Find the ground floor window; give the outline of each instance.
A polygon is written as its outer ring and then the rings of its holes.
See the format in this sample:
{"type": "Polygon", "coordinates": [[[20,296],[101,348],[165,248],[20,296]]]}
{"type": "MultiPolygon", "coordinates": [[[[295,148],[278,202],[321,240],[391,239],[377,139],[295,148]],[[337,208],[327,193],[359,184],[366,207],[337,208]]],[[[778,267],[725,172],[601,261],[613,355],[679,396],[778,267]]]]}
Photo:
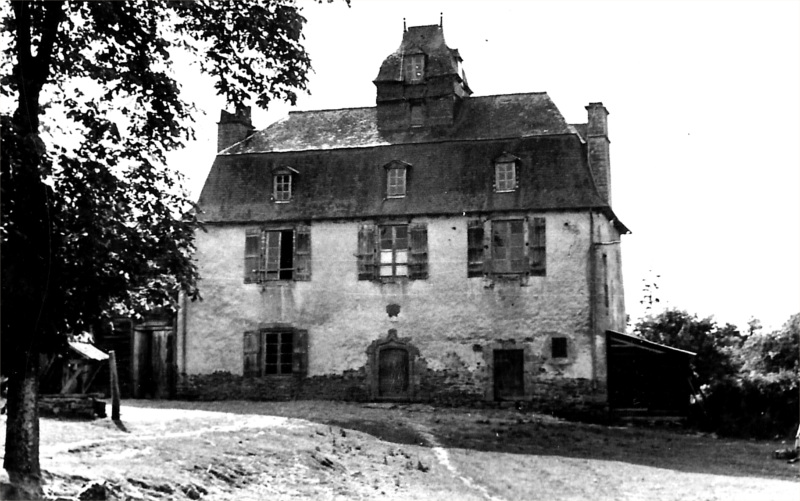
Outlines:
{"type": "Polygon", "coordinates": [[[244,362],[243,375],[248,376],[303,375],[307,372],[307,342],[308,334],[306,330],[290,328],[269,328],[256,331],[249,331],[244,333],[243,348],[243,358],[244,362]]]}

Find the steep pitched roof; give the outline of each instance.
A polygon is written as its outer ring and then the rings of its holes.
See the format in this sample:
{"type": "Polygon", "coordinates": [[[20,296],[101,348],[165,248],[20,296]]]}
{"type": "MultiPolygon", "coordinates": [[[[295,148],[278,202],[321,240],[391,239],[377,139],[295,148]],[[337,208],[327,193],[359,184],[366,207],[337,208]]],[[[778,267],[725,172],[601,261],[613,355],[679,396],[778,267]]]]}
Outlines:
{"type": "Polygon", "coordinates": [[[401,130],[382,130],[377,119],[376,107],[299,112],[291,112],[287,118],[276,123],[221,152],[221,156],[236,154],[320,150],[385,146],[395,144],[414,144],[445,141],[484,140],[574,133],[546,93],[529,93],[478,97],[472,97],[463,101],[455,123],[451,127],[441,128],[436,127],[401,130]]]}
{"type": "Polygon", "coordinates": [[[460,58],[458,52],[447,47],[445,42],[442,28],[437,25],[410,27],[404,33],[403,39],[399,48],[385,59],[374,82],[397,81],[402,81],[403,77],[402,70],[402,61],[405,54],[425,53],[426,57],[426,74],[428,78],[447,75],[458,75],[458,62],[460,58]]]}

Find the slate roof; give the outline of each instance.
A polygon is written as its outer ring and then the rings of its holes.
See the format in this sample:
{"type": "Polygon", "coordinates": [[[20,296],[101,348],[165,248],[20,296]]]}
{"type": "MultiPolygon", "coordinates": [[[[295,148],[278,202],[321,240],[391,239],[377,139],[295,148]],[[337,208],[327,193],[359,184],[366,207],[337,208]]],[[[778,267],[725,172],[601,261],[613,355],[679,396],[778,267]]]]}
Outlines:
{"type": "Polygon", "coordinates": [[[222,151],[220,155],[354,148],[447,141],[484,140],[574,133],[552,101],[546,93],[528,93],[475,97],[463,100],[454,126],[443,128],[426,128],[399,130],[384,130],[379,126],[376,107],[299,112],[290,112],[288,117],[256,133],[245,140],[222,151]]]}
{"type": "Polygon", "coordinates": [[[374,82],[403,81],[402,66],[403,54],[425,53],[426,57],[425,73],[427,78],[449,75],[458,75],[458,62],[461,58],[457,50],[448,48],[445,42],[442,28],[437,25],[410,27],[404,33],[402,42],[399,48],[385,59],[374,82]]]}
{"type": "Polygon", "coordinates": [[[568,124],[545,92],[466,98],[462,103],[453,126],[383,130],[379,125],[376,107],[297,112],[221,152],[217,155],[198,202],[201,220],[210,223],[248,223],[343,218],[361,218],[480,213],[515,210],[572,210],[593,208],[603,211],[624,234],[628,231],[616,218],[608,203],[599,195],[587,162],[586,145],[574,126],[568,124]],[[519,156],[519,189],[511,193],[493,192],[494,160],[504,153],[519,156]],[[385,166],[394,160],[410,164],[405,198],[389,199],[385,197],[385,166]],[[275,203],[271,200],[273,169],[288,166],[297,171],[291,203],[275,203]]]}

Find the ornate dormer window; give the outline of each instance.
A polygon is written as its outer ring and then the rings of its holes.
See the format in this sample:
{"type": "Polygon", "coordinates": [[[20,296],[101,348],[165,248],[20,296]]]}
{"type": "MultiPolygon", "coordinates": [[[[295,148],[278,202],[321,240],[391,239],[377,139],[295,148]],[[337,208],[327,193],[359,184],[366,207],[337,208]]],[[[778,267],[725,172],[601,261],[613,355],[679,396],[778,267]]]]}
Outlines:
{"type": "Polygon", "coordinates": [[[501,156],[495,159],[494,164],[495,168],[494,187],[494,191],[499,193],[506,192],[513,192],[518,188],[519,184],[518,167],[521,160],[517,157],[504,152],[501,156]]]}
{"type": "Polygon", "coordinates": [[[406,54],[403,61],[404,67],[404,79],[406,83],[420,83],[424,81],[425,71],[425,57],[424,53],[418,53],[416,54],[406,54]]]}
{"type": "Polygon", "coordinates": [[[410,165],[404,162],[395,160],[384,166],[386,170],[386,198],[402,198],[406,196],[407,180],[407,172],[410,165]]]}
{"type": "Polygon", "coordinates": [[[273,201],[280,203],[286,203],[292,200],[294,194],[295,182],[298,171],[288,166],[283,166],[273,169],[273,201]]]}

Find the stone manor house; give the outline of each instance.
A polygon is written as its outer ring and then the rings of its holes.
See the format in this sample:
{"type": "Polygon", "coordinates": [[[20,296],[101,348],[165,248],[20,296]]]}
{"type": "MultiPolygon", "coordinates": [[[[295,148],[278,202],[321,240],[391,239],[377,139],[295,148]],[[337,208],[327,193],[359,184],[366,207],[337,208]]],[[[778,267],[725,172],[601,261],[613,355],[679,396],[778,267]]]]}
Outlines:
{"type": "Polygon", "coordinates": [[[441,25],[404,29],[401,47],[384,60],[374,81],[377,94],[375,107],[296,112],[263,130],[253,131],[248,110],[222,114],[219,124],[219,150],[198,202],[207,231],[196,234],[203,301],[187,304],[178,319],[175,348],[179,396],[190,398],[316,398],[447,402],[526,401],[541,408],[608,406],[607,330],[623,332],[626,320],[621,273],[620,236],[629,232],[612,210],[607,109],[599,102],[587,105],[587,124],[568,124],[545,92],[474,97],[463,72],[459,51],[446,46],[441,25]]]}

